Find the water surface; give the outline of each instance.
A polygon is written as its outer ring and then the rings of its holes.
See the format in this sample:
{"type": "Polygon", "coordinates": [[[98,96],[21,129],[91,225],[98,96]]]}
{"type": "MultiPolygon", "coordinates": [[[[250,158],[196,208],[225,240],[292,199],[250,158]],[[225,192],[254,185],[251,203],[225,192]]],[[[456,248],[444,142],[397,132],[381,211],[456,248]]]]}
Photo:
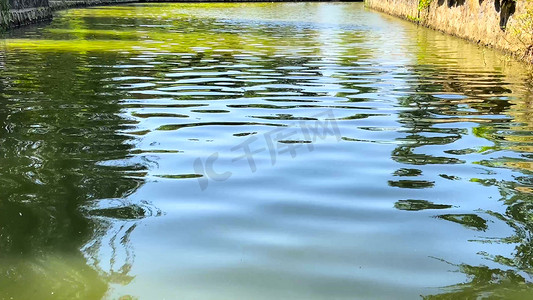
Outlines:
{"type": "Polygon", "coordinates": [[[417,299],[473,299],[484,296],[524,299],[532,298],[533,250],[533,102],[531,73],[524,66],[496,52],[365,9],[361,3],[242,3],[234,4],[142,4],[60,11],[51,23],[13,31],[0,44],[0,299],[417,299]]]}

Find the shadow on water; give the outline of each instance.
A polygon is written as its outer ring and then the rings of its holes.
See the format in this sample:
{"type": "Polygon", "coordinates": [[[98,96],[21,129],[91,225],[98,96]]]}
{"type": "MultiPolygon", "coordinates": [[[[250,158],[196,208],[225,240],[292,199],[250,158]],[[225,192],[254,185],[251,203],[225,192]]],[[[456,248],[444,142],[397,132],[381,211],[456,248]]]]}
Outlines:
{"type": "Polygon", "coordinates": [[[54,54],[35,51],[0,52],[0,177],[0,299],[72,299],[76,298],[91,299],[101,298],[106,292],[110,283],[124,283],[132,279],[128,273],[133,263],[132,251],[128,239],[139,219],[161,213],[148,202],[129,201],[129,197],[144,183],[143,172],[146,168],[142,163],[105,164],[106,161],[120,161],[129,157],[133,138],[120,132],[132,123],[119,115],[121,93],[104,82],[115,71],[97,66],[118,64],[119,57],[115,55],[90,56],[67,53],[54,54]],[[110,262],[98,262],[97,254],[103,242],[110,244],[110,262]],[[108,267],[99,267],[103,263],[108,267]]]}

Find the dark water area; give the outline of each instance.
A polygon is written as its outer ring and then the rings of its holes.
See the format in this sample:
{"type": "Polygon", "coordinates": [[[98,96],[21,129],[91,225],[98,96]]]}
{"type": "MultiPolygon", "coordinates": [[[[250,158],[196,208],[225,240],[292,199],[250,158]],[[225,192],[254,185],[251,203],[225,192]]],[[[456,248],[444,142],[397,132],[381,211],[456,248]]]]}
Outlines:
{"type": "Polygon", "coordinates": [[[533,295],[533,90],[531,70],[504,55],[367,9],[360,3],[214,3],[208,4],[141,4],[60,11],[52,22],[11,32],[0,41],[0,299],[482,299],[531,299],[533,295]]]}

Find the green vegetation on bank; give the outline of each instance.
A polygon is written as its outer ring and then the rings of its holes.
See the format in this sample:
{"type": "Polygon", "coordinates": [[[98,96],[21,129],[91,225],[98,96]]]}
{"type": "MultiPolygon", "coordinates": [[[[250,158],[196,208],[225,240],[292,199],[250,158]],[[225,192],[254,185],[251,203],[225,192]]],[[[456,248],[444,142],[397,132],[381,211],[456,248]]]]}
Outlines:
{"type": "Polygon", "coordinates": [[[419,0],[418,9],[419,11],[429,8],[429,7],[433,0],[419,0]]]}
{"type": "Polygon", "coordinates": [[[512,28],[512,32],[513,36],[517,39],[520,44],[520,47],[523,53],[524,58],[529,57],[533,57],[533,5],[531,5],[533,2],[532,0],[525,0],[530,4],[525,13],[520,15],[516,16],[516,24],[512,28]]]}

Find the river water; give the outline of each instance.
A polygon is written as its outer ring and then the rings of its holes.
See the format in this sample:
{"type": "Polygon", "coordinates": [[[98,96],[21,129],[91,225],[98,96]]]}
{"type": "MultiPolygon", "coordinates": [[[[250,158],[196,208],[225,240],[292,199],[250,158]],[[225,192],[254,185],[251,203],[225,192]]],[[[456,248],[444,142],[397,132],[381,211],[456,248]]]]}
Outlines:
{"type": "Polygon", "coordinates": [[[52,22],[8,33],[0,44],[0,299],[418,299],[473,299],[484,296],[524,300],[532,296],[533,252],[533,80],[526,67],[501,54],[364,8],[362,3],[241,3],[233,4],[140,4],[59,11],[52,22]]]}

